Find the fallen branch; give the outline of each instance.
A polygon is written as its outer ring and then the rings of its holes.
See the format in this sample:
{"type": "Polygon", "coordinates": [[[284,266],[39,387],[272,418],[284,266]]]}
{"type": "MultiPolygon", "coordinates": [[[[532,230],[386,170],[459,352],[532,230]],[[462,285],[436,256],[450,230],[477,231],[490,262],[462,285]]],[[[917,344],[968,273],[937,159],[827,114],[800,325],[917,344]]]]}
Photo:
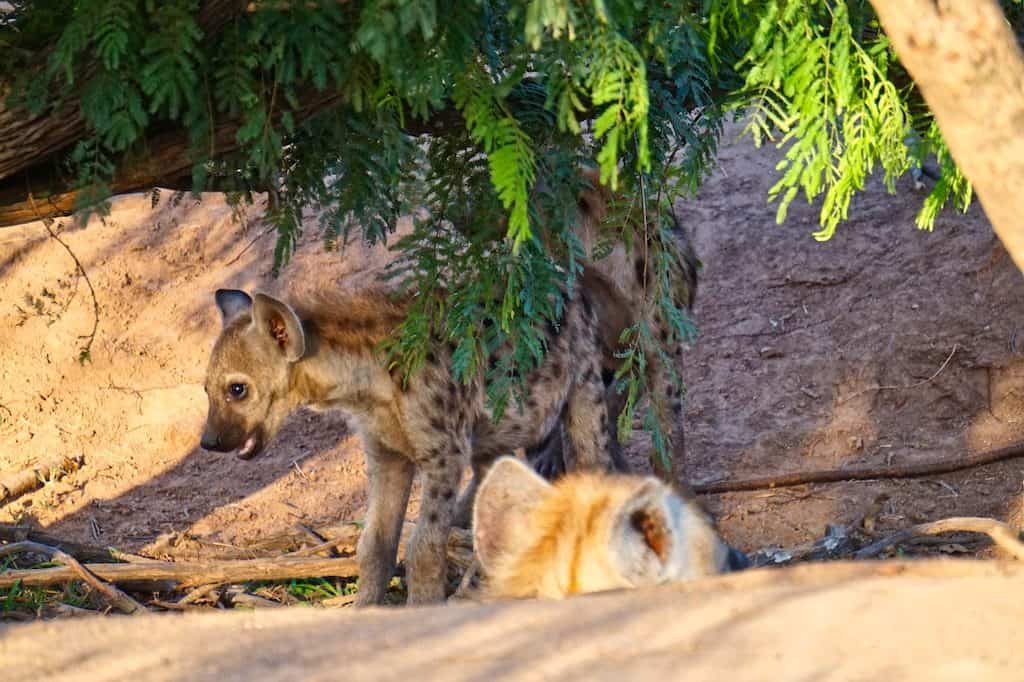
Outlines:
{"type": "Polygon", "coordinates": [[[1017,532],[1008,525],[995,519],[980,517],[953,517],[951,518],[916,525],[898,532],[862,548],[853,555],[857,559],[865,559],[873,557],[893,546],[910,540],[917,536],[956,532],[969,532],[985,534],[999,547],[1018,560],[1024,560],[1024,545],[1021,541],[1017,532]]]}
{"type": "Polygon", "coordinates": [[[779,547],[768,547],[750,553],[748,557],[753,566],[757,567],[770,565],[775,566],[803,562],[835,560],[841,558],[848,558],[852,553],[852,546],[854,539],[846,527],[839,525],[827,525],[825,537],[810,542],[802,543],[794,547],[785,548],[779,547]]]}
{"type": "MultiPolygon", "coordinates": [[[[252,558],[256,556],[279,555],[283,553],[292,557],[303,557],[322,552],[337,551],[354,554],[362,526],[353,522],[345,522],[313,528],[301,527],[296,530],[279,534],[262,539],[238,550],[234,554],[221,556],[222,559],[233,558],[252,558]],[[308,544],[311,538],[316,539],[317,544],[312,546],[308,544]]],[[[449,560],[461,568],[467,567],[466,553],[472,551],[472,537],[469,529],[453,528],[449,534],[448,551],[449,560]]],[[[415,527],[414,523],[408,522],[403,525],[399,547],[399,555],[404,556],[406,544],[415,527]]]]}
{"type": "Polygon", "coordinates": [[[0,479],[0,504],[6,503],[14,498],[38,488],[47,480],[55,480],[70,472],[74,471],[84,463],[84,458],[81,454],[73,457],[60,457],[34,466],[16,474],[0,479]]]}
{"type": "MultiPolygon", "coordinates": [[[[87,564],[83,567],[103,580],[113,583],[171,581],[185,587],[197,585],[237,583],[253,580],[283,580],[295,578],[330,577],[355,577],[358,573],[358,565],[355,559],[349,558],[284,558],[196,562],[160,562],[129,564],[87,564]]],[[[0,589],[13,587],[17,583],[26,586],[42,586],[66,583],[81,577],[69,567],[62,566],[53,568],[12,570],[0,573],[0,589]]]]}
{"type": "Polygon", "coordinates": [[[945,474],[995,463],[1024,456],[1024,443],[1018,443],[1007,447],[957,458],[923,463],[892,466],[874,466],[806,472],[798,472],[737,480],[721,480],[692,484],[693,491],[700,494],[717,494],[735,492],[752,491],[819,483],[829,483],[883,479],[898,479],[915,478],[945,474]]]}
{"type": "MultiPolygon", "coordinates": [[[[177,583],[180,588],[198,588],[178,602],[181,607],[196,601],[220,585],[255,580],[284,580],[296,578],[331,577],[349,578],[358,576],[358,561],[355,557],[327,558],[301,556],[345,546],[354,550],[360,529],[352,523],[317,529],[317,534],[326,537],[332,533],[336,536],[326,542],[286,556],[187,562],[170,562],[144,559],[135,563],[89,563],[84,568],[107,582],[140,584],[158,582],[177,583]]],[[[25,586],[41,586],[65,583],[81,576],[65,566],[53,568],[0,571],[0,589],[9,588],[19,582],[25,586]]],[[[473,563],[472,539],[469,530],[457,528],[452,530],[448,544],[448,562],[455,569],[464,571],[473,563]]],[[[415,524],[407,523],[403,529],[399,553],[404,556],[405,542],[415,524]]],[[[0,527],[0,539],[19,537],[11,528],[24,532],[17,527],[0,527]]],[[[278,547],[286,540],[294,543],[297,539],[292,535],[270,539],[273,546],[278,547]]],[[[109,560],[110,556],[95,548],[86,548],[90,554],[100,554],[102,560],[109,560]]],[[[0,554],[7,552],[15,545],[0,545],[0,554]]],[[[35,531],[35,537],[54,538],[35,531]]],[[[72,549],[80,550],[85,546],[71,545],[72,549]]],[[[308,533],[302,532],[301,539],[308,539],[308,533]]]]}
{"type": "Polygon", "coordinates": [[[83,562],[113,563],[122,562],[153,562],[157,560],[120,551],[114,548],[107,548],[77,543],[63,540],[47,533],[23,526],[0,524],[0,541],[11,543],[30,541],[55,548],[83,562]]]}
{"type": "MultiPolygon", "coordinates": [[[[339,523],[311,528],[304,526],[299,526],[294,530],[277,534],[260,539],[230,553],[219,553],[219,559],[248,558],[255,558],[259,556],[274,556],[312,549],[309,542],[313,540],[318,544],[331,543],[336,550],[353,554],[362,526],[351,522],[339,523]]],[[[403,538],[407,535],[403,527],[403,538]]],[[[199,542],[204,542],[200,537],[199,542]]]]}
{"type": "MultiPolygon", "coordinates": [[[[100,595],[115,608],[128,615],[134,615],[146,612],[145,607],[135,600],[117,588],[102,581],[88,568],[84,566],[73,557],[58,549],[30,541],[24,541],[0,546],[0,557],[14,554],[27,553],[43,554],[55,561],[64,564],[61,570],[67,570],[75,577],[79,578],[100,595]]],[[[112,565],[98,564],[103,567],[112,565]]],[[[11,571],[12,574],[20,571],[11,571]]]]}

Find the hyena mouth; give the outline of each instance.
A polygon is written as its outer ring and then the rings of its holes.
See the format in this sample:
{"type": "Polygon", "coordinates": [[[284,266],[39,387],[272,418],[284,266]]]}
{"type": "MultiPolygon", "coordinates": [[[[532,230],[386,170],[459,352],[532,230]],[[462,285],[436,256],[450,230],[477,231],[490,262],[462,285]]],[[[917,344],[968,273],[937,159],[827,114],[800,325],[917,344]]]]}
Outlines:
{"type": "Polygon", "coordinates": [[[244,460],[249,460],[256,456],[262,450],[263,440],[262,435],[258,430],[246,439],[243,444],[235,453],[238,458],[244,460]]]}

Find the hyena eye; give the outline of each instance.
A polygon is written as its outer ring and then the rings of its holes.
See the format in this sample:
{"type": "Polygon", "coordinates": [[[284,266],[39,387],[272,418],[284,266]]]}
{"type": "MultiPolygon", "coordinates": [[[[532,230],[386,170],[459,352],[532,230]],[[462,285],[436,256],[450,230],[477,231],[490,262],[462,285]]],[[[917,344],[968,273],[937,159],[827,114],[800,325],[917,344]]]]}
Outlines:
{"type": "Polygon", "coordinates": [[[245,397],[247,390],[246,385],[242,383],[231,383],[228,388],[230,397],[235,400],[239,400],[245,397]]]}

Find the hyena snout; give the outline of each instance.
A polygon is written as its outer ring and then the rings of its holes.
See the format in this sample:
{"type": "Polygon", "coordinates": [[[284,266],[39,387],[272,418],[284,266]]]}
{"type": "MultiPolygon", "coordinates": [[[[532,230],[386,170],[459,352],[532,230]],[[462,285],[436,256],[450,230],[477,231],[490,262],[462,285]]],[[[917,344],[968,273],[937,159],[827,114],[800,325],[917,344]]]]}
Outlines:
{"type": "Polygon", "coordinates": [[[240,459],[249,459],[255,456],[263,447],[264,440],[261,429],[257,429],[250,433],[245,429],[236,425],[223,425],[212,419],[208,419],[200,440],[200,444],[203,449],[213,452],[235,452],[240,459]]]}
{"type": "Polygon", "coordinates": [[[207,426],[202,433],[200,444],[201,448],[209,451],[222,452],[227,450],[222,446],[219,434],[212,432],[207,426]]]}
{"type": "Polygon", "coordinates": [[[751,567],[751,562],[748,556],[740,550],[727,545],[727,553],[725,565],[725,572],[734,572],[744,570],[751,567]]]}

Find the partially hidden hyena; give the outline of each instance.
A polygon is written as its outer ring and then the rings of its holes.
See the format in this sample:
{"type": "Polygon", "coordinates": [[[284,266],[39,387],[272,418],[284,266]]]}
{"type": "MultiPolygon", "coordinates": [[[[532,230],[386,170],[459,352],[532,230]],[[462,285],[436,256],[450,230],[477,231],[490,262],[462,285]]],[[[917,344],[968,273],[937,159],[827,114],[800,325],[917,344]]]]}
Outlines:
{"type": "MultiPolygon", "coordinates": [[[[607,388],[607,404],[610,420],[612,456],[618,470],[629,471],[619,447],[616,418],[625,406],[625,394],[612,387],[612,379],[622,360],[616,356],[621,349],[620,339],[624,330],[642,320],[646,322],[655,338],[667,347],[668,358],[678,369],[682,361],[684,342],[672,334],[654,295],[654,266],[647,257],[643,209],[635,207],[626,229],[632,230],[632,250],[619,241],[608,255],[600,259],[588,258],[584,261],[581,286],[593,300],[599,323],[599,340],[603,378],[607,388]]],[[[657,398],[654,402],[661,408],[659,416],[664,432],[670,437],[674,470],[671,474],[656,464],[655,472],[664,479],[682,483],[684,457],[683,393],[672,380],[671,372],[662,354],[645,343],[642,349],[646,360],[646,385],[657,398]]],[[[674,216],[668,274],[668,284],[673,304],[681,310],[691,311],[696,295],[699,263],[690,237],[674,216]]],[[[606,219],[613,196],[609,189],[600,184],[598,170],[583,167],[580,172],[589,187],[579,195],[576,233],[586,254],[592,254],[601,237],[601,225],[606,219]]],[[[562,452],[562,439],[557,429],[543,444],[527,451],[527,458],[538,471],[550,479],[572,468],[571,457],[562,452]]]]}
{"type": "Polygon", "coordinates": [[[453,520],[460,515],[468,521],[476,485],[494,459],[515,449],[537,446],[562,419],[578,467],[601,469],[610,468],[607,417],[600,371],[595,311],[584,291],[569,298],[560,325],[547,325],[547,352],[541,365],[525,378],[529,391],[521,410],[512,404],[496,425],[487,409],[482,375],[465,384],[454,379],[450,368],[451,344],[432,344],[424,367],[405,384],[390,373],[376,350],[380,342],[394,331],[406,314],[406,306],[377,291],[338,294],[294,308],[267,295],[220,289],[215,296],[224,323],[211,355],[205,384],[210,409],[201,445],[208,450],[237,451],[242,458],[254,457],[274,435],[290,412],[303,405],[321,409],[340,408],[348,412],[364,442],[369,480],[369,511],[357,551],[360,564],[359,605],[380,603],[393,573],[398,543],[414,472],[419,468],[423,493],[418,521],[406,555],[409,603],[437,602],[445,597],[446,542],[453,520]],[[464,466],[471,463],[474,476],[461,500],[455,500],[464,466]]]}
{"type": "Polygon", "coordinates": [[[654,477],[586,472],[571,473],[551,484],[515,458],[503,457],[493,465],[478,490],[473,517],[474,545],[486,578],[483,596],[493,598],[562,598],[576,594],[642,586],[701,577],[745,568],[749,562],[743,553],[725,544],[704,512],[671,486],[654,477]]]}

